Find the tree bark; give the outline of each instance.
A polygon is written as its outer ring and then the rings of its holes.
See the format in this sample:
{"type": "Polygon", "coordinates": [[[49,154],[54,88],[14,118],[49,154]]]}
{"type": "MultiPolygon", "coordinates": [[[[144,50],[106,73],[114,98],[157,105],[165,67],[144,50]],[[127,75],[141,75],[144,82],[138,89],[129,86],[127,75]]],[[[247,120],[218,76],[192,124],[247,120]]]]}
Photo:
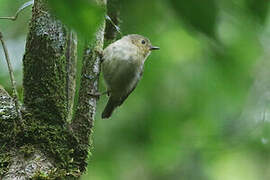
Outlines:
{"type": "Polygon", "coordinates": [[[97,99],[88,95],[89,93],[96,92],[98,88],[98,80],[100,69],[100,53],[103,47],[105,24],[101,26],[96,34],[96,40],[91,44],[87,45],[84,54],[82,71],[79,90],[79,98],[77,106],[73,107],[75,91],[76,57],[76,39],[73,33],[66,28],[63,24],[48,12],[47,0],[35,0],[32,11],[32,18],[30,24],[30,29],[27,40],[25,54],[23,60],[23,72],[24,102],[22,110],[22,116],[25,123],[24,127],[19,129],[15,127],[18,120],[14,101],[2,87],[0,86],[0,163],[0,179],[21,179],[78,179],[85,170],[87,166],[88,154],[90,145],[89,141],[93,125],[97,99]],[[75,108],[75,114],[72,120],[72,111],[75,108]],[[85,75],[93,78],[87,79],[85,75]]]}
{"type": "MultiPolygon", "coordinates": [[[[79,92],[79,97],[74,118],[71,124],[71,128],[81,146],[81,150],[80,158],[87,159],[90,143],[90,136],[92,133],[92,129],[94,125],[94,118],[96,110],[97,97],[94,97],[90,95],[98,91],[98,82],[100,70],[100,64],[101,58],[99,54],[102,52],[103,45],[104,39],[104,25],[98,30],[96,35],[96,39],[94,43],[86,46],[84,51],[83,64],[81,76],[81,82],[79,92]]],[[[81,160],[80,166],[86,167],[85,162],[81,160]]]]}

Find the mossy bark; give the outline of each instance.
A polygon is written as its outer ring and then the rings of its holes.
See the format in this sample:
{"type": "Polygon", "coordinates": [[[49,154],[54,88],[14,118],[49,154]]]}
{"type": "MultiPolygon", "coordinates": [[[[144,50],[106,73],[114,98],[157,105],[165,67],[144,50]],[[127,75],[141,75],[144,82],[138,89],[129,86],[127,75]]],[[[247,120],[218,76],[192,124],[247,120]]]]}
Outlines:
{"type": "MultiPolygon", "coordinates": [[[[94,118],[96,110],[97,97],[90,96],[98,91],[98,82],[100,71],[100,60],[101,62],[100,52],[102,51],[104,38],[104,24],[98,31],[96,35],[96,39],[94,43],[86,46],[84,52],[83,64],[81,76],[81,82],[79,92],[79,96],[78,103],[73,121],[72,120],[71,128],[80,144],[83,151],[81,151],[82,153],[79,157],[83,159],[87,159],[89,147],[91,144],[90,140],[90,136],[92,133],[92,129],[94,125],[94,118]]],[[[85,164],[81,164],[80,166],[85,166],[85,164]]],[[[81,163],[85,163],[82,160],[81,163]]]]}
{"type": "Polygon", "coordinates": [[[76,45],[74,35],[58,20],[51,15],[48,11],[47,4],[47,0],[35,0],[32,12],[32,18],[30,24],[30,29],[27,40],[25,54],[23,60],[23,74],[24,102],[22,110],[23,119],[25,123],[24,127],[18,129],[16,125],[17,115],[13,99],[8,95],[4,89],[0,87],[0,163],[0,179],[78,179],[85,170],[87,166],[87,159],[89,151],[89,140],[92,130],[96,108],[97,99],[89,96],[89,92],[96,92],[98,87],[98,79],[100,68],[100,52],[102,51],[104,35],[104,25],[99,29],[96,35],[96,41],[86,47],[84,55],[81,80],[78,103],[73,121],[69,122],[71,120],[75,89],[76,55],[76,45]],[[89,79],[85,78],[84,74],[95,78],[89,79]]]}
{"type": "Polygon", "coordinates": [[[35,118],[42,120],[47,123],[58,124],[64,124],[68,113],[67,110],[67,104],[66,99],[67,95],[66,88],[67,84],[66,77],[66,54],[68,39],[68,34],[66,28],[61,23],[61,22],[53,18],[48,11],[46,5],[46,1],[42,0],[37,0],[33,8],[32,18],[30,26],[30,30],[27,41],[26,50],[23,61],[24,72],[23,76],[24,96],[24,101],[25,105],[32,113],[35,118]]]}

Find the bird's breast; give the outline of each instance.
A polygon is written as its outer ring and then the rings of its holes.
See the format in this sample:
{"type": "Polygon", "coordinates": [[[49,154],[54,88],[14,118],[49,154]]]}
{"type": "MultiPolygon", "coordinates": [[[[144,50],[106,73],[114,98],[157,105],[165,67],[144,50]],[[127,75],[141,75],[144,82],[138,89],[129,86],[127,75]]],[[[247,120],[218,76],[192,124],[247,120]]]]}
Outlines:
{"type": "Polygon", "coordinates": [[[143,61],[142,57],[138,54],[138,48],[128,43],[124,43],[115,43],[107,47],[104,52],[104,61],[102,64],[102,68],[104,79],[107,85],[108,89],[116,93],[119,93],[119,96],[124,94],[130,91],[136,85],[138,80],[140,79],[140,75],[142,71],[143,67],[143,61]]]}

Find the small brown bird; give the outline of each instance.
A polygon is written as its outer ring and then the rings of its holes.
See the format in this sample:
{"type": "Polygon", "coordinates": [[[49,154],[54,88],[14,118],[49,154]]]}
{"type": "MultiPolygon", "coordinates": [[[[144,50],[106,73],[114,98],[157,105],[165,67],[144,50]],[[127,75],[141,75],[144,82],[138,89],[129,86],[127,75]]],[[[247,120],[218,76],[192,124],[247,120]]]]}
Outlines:
{"type": "Polygon", "coordinates": [[[140,35],[135,34],[131,34],[123,37],[115,42],[111,44],[104,50],[103,55],[102,70],[105,82],[107,86],[107,92],[109,96],[109,99],[105,108],[102,114],[102,118],[109,118],[116,107],[120,106],[135,88],[137,84],[141,78],[143,73],[144,63],[146,59],[150,54],[152,50],[158,50],[159,47],[152,46],[149,39],[140,35]]]}

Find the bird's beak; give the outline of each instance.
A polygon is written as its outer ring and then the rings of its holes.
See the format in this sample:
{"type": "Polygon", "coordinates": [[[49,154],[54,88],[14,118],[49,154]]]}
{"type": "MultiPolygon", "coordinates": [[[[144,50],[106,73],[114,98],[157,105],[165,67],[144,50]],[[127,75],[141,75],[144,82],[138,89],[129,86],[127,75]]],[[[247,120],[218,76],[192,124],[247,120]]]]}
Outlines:
{"type": "Polygon", "coordinates": [[[151,52],[153,50],[159,50],[160,48],[156,46],[151,46],[150,48],[151,52]]]}

